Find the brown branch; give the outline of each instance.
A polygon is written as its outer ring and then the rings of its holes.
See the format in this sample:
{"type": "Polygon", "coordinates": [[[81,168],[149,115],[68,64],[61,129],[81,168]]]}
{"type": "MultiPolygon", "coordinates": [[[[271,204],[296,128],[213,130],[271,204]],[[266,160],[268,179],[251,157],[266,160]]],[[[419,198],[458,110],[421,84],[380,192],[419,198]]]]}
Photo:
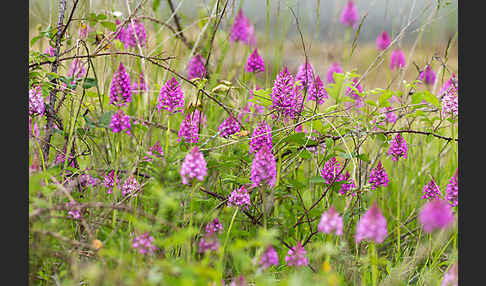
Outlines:
{"type": "Polygon", "coordinates": [[[69,25],[73,19],[74,12],[79,1],[80,0],[75,0],[73,6],[73,7],[70,14],[67,22],[64,26],[64,28],[61,33],[61,40],[62,38],[66,32],[69,25]]]}
{"type": "Polygon", "coordinates": [[[139,19],[146,19],[154,22],[166,27],[178,38],[179,38],[188,49],[192,49],[193,44],[186,39],[182,34],[182,31],[178,31],[173,27],[167,23],[154,18],[149,16],[140,16],[136,18],[139,19]]]}
{"type": "MultiPolygon", "coordinates": [[[[92,58],[100,56],[122,55],[125,55],[138,57],[146,59],[158,60],[162,61],[166,61],[170,59],[174,59],[176,57],[172,56],[171,56],[163,58],[152,57],[148,57],[141,55],[129,52],[111,52],[107,53],[100,53],[89,55],[79,55],[62,58],[58,59],[59,62],[62,61],[74,59],[78,58],[92,58]]],[[[34,63],[29,65],[29,69],[38,66],[48,64],[53,62],[50,61],[42,61],[44,62],[34,63]]]]}
{"type": "Polygon", "coordinates": [[[389,131],[372,131],[367,133],[372,134],[385,134],[403,133],[407,133],[420,134],[429,136],[430,135],[443,140],[450,141],[454,140],[457,142],[460,140],[457,138],[446,137],[430,132],[421,131],[413,130],[391,130],[389,131]]]}
{"type": "MultiPolygon", "coordinates": [[[[48,165],[50,147],[50,143],[52,135],[53,119],[54,119],[53,115],[55,114],[55,106],[57,89],[53,88],[49,93],[49,107],[46,111],[47,122],[46,123],[46,133],[42,150],[45,164],[48,165]]],[[[62,35],[62,31],[65,9],[66,11],[66,0],[60,0],[59,7],[59,15],[57,29],[57,34],[56,45],[54,50],[55,60],[52,64],[51,69],[51,73],[56,74],[59,64],[59,54],[61,42],[62,35]]],[[[53,86],[57,85],[58,81],[55,76],[50,82],[53,86]]]]}
{"type": "MultiPolygon", "coordinates": [[[[176,25],[178,31],[178,35],[180,35],[181,40],[189,47],[188,45],[189,43],[187,39],[185,37],[183,33],[183,30],[180,24],[179,19],[177,15],[177,13],[175,13],[175,10],[173,4],[171,0],[168,0],[168,3],[172,13],[174,16],[174,21],[176,25]]],[[[191,43],[191,47],[192,49],[192,45],[191,43]]]]}
{"type": "MultiPolygon", "coordinates": [[[[212,52],[213,44],[216,32],[224,15],[226,8],[229,2],[229,0],[227,0],[224,5],[223,10],[220,17],[215,25],[215,26],[213,29],[213,31],[209,45],[209,48],[208,55],[205,62],[205,69],[207,72],[208,68],[209,60],[212,52]]],[[[217,4],[218,6],[216,7],[219,7],[220,0],[218,0],[217,4]]]]}

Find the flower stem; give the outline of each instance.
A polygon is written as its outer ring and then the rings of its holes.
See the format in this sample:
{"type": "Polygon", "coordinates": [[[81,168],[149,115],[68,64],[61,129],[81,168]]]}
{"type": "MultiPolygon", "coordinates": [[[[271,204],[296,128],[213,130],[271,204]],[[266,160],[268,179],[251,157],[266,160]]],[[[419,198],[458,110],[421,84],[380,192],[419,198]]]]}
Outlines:
{"type": "Polygon", "coordinates": [[[170,139],[170,126],[171,118],[169,113],[168,112],[167,125],[166,139],[165,154],[163,155],[167,156],[168,154],[169,145],[170,139]]]}
{"type": "MultiPolygon", "coordinates": [[[[222,277],[222,275],[224,271],[224,263],[223,265],[224,259],[225,249],[228,242],[230,233],[236,216],[239,210],[239,207],[237,207],[233,215],[227,232],[226,235],[222,250],[220,259],[221,271],[221,275],[222,277]]],[[[221,277],[220,281],[223,278],[221,277]]]]}
{"type": "Polygon", "coordinates": [[[371,261],[372,282],[372,285],[375,286],[377,285],[378,271],[376,263],[377,261],[377,255],[375,245],[374,241],[373,243],[372,241],[369,247],[369,254],[371,261]]]}

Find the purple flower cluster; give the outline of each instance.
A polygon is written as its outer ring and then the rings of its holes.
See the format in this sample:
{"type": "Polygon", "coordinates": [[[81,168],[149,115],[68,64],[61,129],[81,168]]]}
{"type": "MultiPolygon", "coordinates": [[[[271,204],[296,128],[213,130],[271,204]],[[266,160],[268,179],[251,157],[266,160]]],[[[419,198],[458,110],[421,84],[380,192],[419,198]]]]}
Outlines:
{"type": "Polygon", "coordinates": [[[440,196],[441,192],[439,187],[436,182],[432,179],[428,184],[424,186],[423,190],[423,194],[422,199],[432,200],[440,198],[440,196]]]}
{"type": "Polygon", "coordinates": [[[122,195],[125,196],[130,194],[134,194],[135,197],[136,195],[135,191],[136,192],[140,189],[140,185],[134,177],[132,174],[131,176],[127,178],[122,186],[121,185],[122,195]]]}
{"type": "Polygon", "coordinates": [[[386,30],[382,30],[384,31],[377,37],[376,42],[376,47],[378,51],[385,50],[390,45],[391,41],[391,40],[386,30]]]}
{"type": "Polygon", "coordinates": [[[134,82],[132,85],[132,91],[142,92],[147,90],[147,87],[145,82],[144,73],[142,72],[140,72],[138,81],[134,82]]]}
{"type": "MultiPolygon", "coordinates": [[[[353,180],[350,180],[350,174],[347,170],[345,174],[338,177],[338,181],[342,181],[341,187],[338,193],[342,195],[348,195],[352,189],[356,188],[356,186],[353,180]]],[[[352,196],[354,196],[354,193],[351,193],[352,196]]]]}
{"type": "Polygon", "coordinates": [[[152,160],[151,157],[162,158],[164,155],[164,153],[161,146],[159,141],[157,141],[154,145],[150,147],[148,151],[145,153],[149,156],[144,156],[144,160],[146,161],[150,161],[152,160]]]}
{"type": "MultiPolygon", "coordinates": [[[[124,43],[125,47],[130,47],[135,48],[139,43],[142,48],[146,45],[147,38],[146,34],[146,30],[142,22],[138,20],[134,20],[132,25],[131,21],[127,23],[127,27],[122,27],[119,34],[114,38],[119,40],[124,43]]],[[[120,21],[116,19],[116,24],[119,25],[120,21]]]]}
{"type": "Polygon", "coordinates": [[[158,248],[152,243],[154,242],[154,238],[147,232],[144,233],[135,237],[132,244],[132,247],[137,250],[141,254],[145,254],[149,253],[151,254],[158,248]]]}
{"type": "Polygon", "coordinates": [[[392,107],[385,107],[383,111],[385,115],[386,121],[389,123],[395,123],[398,118],[397,114],[396,113],[391,111],[392,109],[392,107]]]}
{"type": "Polygon", "coordinates": [[[73,77],[73,83],[74,83],[78,80],[82,79],[86,74],[86,70],[84,66],[84,65],[80,59],[77,58],[73,60],[69,71],[67,75],[69,77],[73,77]]]}
{"type": "Polygon", "coordinates": [[[233,190],[228,198],[228,206],[232,206],[241,207],[247,209],[250,204],[250,196],[244,186],[242,186],[238,189],[233,190]]]}
{"type": "Polygon", "coordinates": [[[237,15],[234,20],[230,33],[230,42],[236,42],[241,41],[242,43],[247,44],[254,46],[256,43],[256,39],[254,31],[254,28],[249,20],[244,15],[242,10],[240,8],[237,15]]]}
{"type": "Polygon", "coordinates": [[[271,95],[272,101],[272,109],[275,109],[285,117],[294,118],[295,115],[300,112],[301,102],[302,104],[302,98],[298,94],[296,89],[294,85],[294,79],[292,75],[288,72],[287,67],[284,67],[283,71],[278,74],[275,80],[271,95]]]}
{"type": "Polygon", "coordinates": [[[432,70],[430,65],[429,65],[420,73],[419,78],[419,80],[423,81],[426,85],[433,85],[436,79],[436,75],[434,71],[432,70]]]}
{"type": "Polygon", "coordinates": [[[219,133],[220,136],[225,138],[238,132],[240,132],[240,128],[239,124],[235,119],[235,118],[230,115],[229,117],[224,120],[221,124],[218,129],[219,133]]]}
{"type": "Polygon", "coordinates": [[[130,79],[128,74],[123,64],[121,61],[118,70],[114,73],[111,85],[110,92],[110,104],[113,104],[117,106],[124,106],[131,102],[132,98],[132,91],[130,79]]]}
{"type": "Polygon", "coordinates": [[[161,89],[159,94],[158,103],[157,107],[159,111],[163,109],[167,110],[169,112],[173,113],[178,112],[182,112],[184,107],[184,95],[181,87],[178,81],[173,77],[163,85],[161,89]]]}
{"type": "Polygon", "coordinates": [[[325,163],[323,168],[320,172],[321,176],[326,180],[326,184],[331,184],[342,180],[342,177],[338,175],[341,170],[340,167],[340,163],[338,162],[337,161],[335,157],[333,157],[325,163]]]}
{"type": "Polygon", "coordinates": [[[299,86],[303,87],[308,86],[314,81],[314,71],[313,67],[310,63],[306,62],[308,63],[301,64],[298,69],[298,71],[295,77],[295,81],[298,82],[299,86]]]}
{"type": "Polygon", "coordinates": [[[251,174],[250,178],[252,182],[252,187],[256,187],[260,185],[268,185],[273,187],[276,182],[276,163],[275,158],[271,150],[268,145],[264,144],[258,151],[255,156],[253,160],[251,170],[251,174]]]}
{"type": "Polygon", "coordinates": [[[370,173],[369,183],[373,186],[370,187],[374,190],[378,187],[382,186],[385,187],[387,186],[389,181],[388,176],[380,161],[379,161],[376,167],[371,170],[370,173]]]}
{"type": "Polygon", "coordinates": [[[205,236],[204,236],[200,239],[199,244],[199,252],[202,253],[209,251],[216,251],[219,247],[219,241],[215,234],[210,234],[205,236]]]}
{"type": "Polygon", "coordinates": [[[112,132],[117,133],[123,131],[124,129],[126,133],[130,135],[131,124],[130,121],[130,117],[123,112],[123,110],[118,110],[117,112],[113,114],[110,125],[110,127],[112,130],[112,132]]]}
{"type": "Polygon", "coordinates": [[[204,117],[199,110],[196,110],[192,113],[186,115],[184,119],[181,123],[178,134],[178,142],[180,142],[183,138],[185,142],[190,143],[198,143],[199,139],[199,124],[205,124],[199,121],[204,121],[204,117]]]}
{"type": "Polygon", "coordinates": [[[78,30],[78,34],[80,39],[84,39],[88,36],[88,32],[90,32],[94,31],[94,29],[88,25],[83,23],[80,23],[78,30]]]}
{"type": "Polygon", "coordinates": [[[68,209],[68,215],[72,217],[74,219],[78,219],[82,216],[81,215],[79,208],[77,207],[78,203],[71,201],[67,203],[66,204],[66,209],[68,209]]]}
{"type": "Polygon", "coordinates": [[[188,66],[188,79],[191,80],[195,78],[204,78],[206,75],[206,71],[204,65],[204,60],[200,54],[197,54],[189,61],[188,66]]]}
{"type": "Polygon", "coordinates": [[[308,259],[306,256],[306,251],[303,247],[299,241],[296,246],[292,247],[288,252],[286,258],[285,256],[285,260],[288,266],[307,266],[309,263],[308,259]]]}
{"type": "MultiPolygon", "coordinates": [[[[64,147],[63,152],[58,152],[58,153],[56,157],[56,164],[60,165],[64,163],[66,155],[66,147],[65,149],[64,147]]],[[[74,168],[75,167],[75,163],[74,157],[71,153],[68,160],[69,166],[74,168]]]]}
{"type": "Polygon", "coordinates": [[[329,207],[328,211],[323,213],[317,228],[318,231],[323,233],[330,234],[334,232],[337,235],[342,235],[343,222],[343,218],[335,210],[333,206],[329,207]]]}
{"type": "Polygon", "coordinates": [[[334,77],[334,73],[343,73],[343,71],[339,63],[334,61],[328,69],[327,74],[327,82],[330,83],[335,83],[334,77]]]}
{"type": "Polygon", "coordinates": [[[45,110],[45,106],[44,99],[42,95],[42,91],[40,86],[33,86],[29,91],[29,115],[33,116],[34,115],[41,115],[43,114],[45,110]]]}
{"type": "Polygon", "coordinates": [[[458,265],[456,262],[448,271],[444,276],[440,286],[458,286],[458,265]]]}
{"type": "Polygon", "coordinates": [[[346,5],[342,11],[340,20],[344,25],[349,26],[354,28],[355,27],[357,23],[359,18],[357,9],[353,1],[349,0],[346,5]]]}
{"type": "Polygon", "coordinates": [[[183,162],[180,170],[180,174],[182,178],[182,184],[189,184],[189,181],[195,178],[200,181],[203,181],[205,176],[207,175],[207,165],[203,155],[199,150],[197,146],[194,146],[192,150],[186,156],[183,162]]]}
{"type": "Polygon", "coordinates": [[[455,175],[451,178],[447,186],[446,187],[446,199],[450,204],[453,207],[458,205],[458,188],[459,190],[458,183],[458,174],[457,169],[455,175]]]}
{"type": "Polygon", "coordinates": [[[216,218],[211,221],[211,222],[207,224],[205,230],[206,232],[200,240],[199,243],[199,252],[202,253],[209,251],[216,251],[220,245],[218,240],[217,233],[221,233],[223,231],[223,227],[217,218],[216,218]]]}
{"type": "Polygon", "coordinates": [[[245,279],[241,274],[239,277],[233,280],[232,281],[229,285],[230,286],[248,286],[248,285],[245,279]]]}
{"type": "Polygon", "coordinates": [[[424,205],[419,214],[418,220],[425,232],[429,233],[437,229],[442,229],[446,228],[451,225],[454,219],[454,216],[450,205],[445,201],[439,199],[435,199],[428,202],[424,205]]]}
{"type": "Polygon", "coordinates": [[[48,46],[44,52],[46,54],[50,56],[51,57],[53,57],[55,54],[55,50],[52,46],[48,45],[48,46]]]}
{"type": "Polygon", "coordinates": [[[456,76],[453,74],[451,78],[444,84],[439,93],[441,99],[442,111],[448,114],[452,114],[456,118],[458,114],[458,84],[456,76]]]}
{"type": "Polygon", "coordinates": [[[278,254],[277,253],[273,247],[271,245],[267,247],[263,253],[260,258],[259,265],[261,265],[264,269],[268,268],[273,265],[278,266],[279,262],[278,254]]]}
{"type": "Polygon", "coordinates": [[[248,57],[246,67],[246,71],[249,72],[255,72],[253,73],[261,72],[265,71],[265,64],[263,58],[259,55],[258,50],[259,49],[255,49],[252,54],[248,57]]]}
{"type": "Polygon", "coordinates": [[[220,233],[223,231],[223,227],[218,218],[214,218],[211,222],[207,224],[205,229],[206,233],[220,233]]]}
{"type": "Polygon", "coordinates": [[[271,134],[272,130],[268,124],[264,121],[260,121],[257,125],[253,132],[252,136],[251,136],[249,145],[250,147],[250,153],[254,153],[261,149],[263,145],[268,145],[266,146],[270,149],[273,147],[272,138],[271,134]]]}
{"type": "Polygon", "coordinates": [[[323,104],[328,97],[328,95],[327,91],[324,87],[324,85],[322,81],[319,76],[316,76],[314,81],[311,84],[309,91],[308,101],[317,101],[318,104],[323,104]]]}
{"type": "Polygon", "coordinates": [[[115,184],[115,181],[116,180],[116,182],[119,182],[119,178],[117,175],[115,179],[115,172],[116,171],[112,170],[105,175],[104,180],[104,186],[108,188],[107,193],[110,194],[113,192],[113,188],[115,184]]]}
{"type": "Polygon", "coordinates": [[[393,50],[391,54],[390,67],[393,71],[395,68],[399,69],[405,67],[406,63],[406,59],[404,54],[402,50],[398,48],[394,50],[393,50]]]}
{"type": "MultiPolygon", "coordinates": [[[[351,104],[356,108],[360,108],[364,106],[363,100],[362,98],[358,93],[363,93],[363,89],[361,85],[362,84],[358,84],[358,78],[354,78],[351,85],[353,88],[352,88],[348,86],[346,90],[346,95],[354,99],[355,100],[354,104],[351,104]],[[359,92],[357,93],[355,90],[352,89],[354,88],[359,92]]],[[[348,102],[345,102],[349,105],[346,107],[349,107],[350,106],[348,102]]]]}
{"type": "Polygon", "coordinates": [[[403,157],[403,158],[407,158],[407,153],[408,149],[407,144],[405,140],[401,135],[399,132],[394,138],[391,143],[388,151],[387,152],[388,155],[392,156],[391,160],[396,161],[398,161],[398,158],[403,157]]]}
{"type": "Polygon", "coordinates": [[[80,186],[84,188],[88,186],[96,186],[99,182],[99,180],[86,173],[84,173],[78,176],[80,177],[78,178],[80,186]]]}
{"type": "Polygon", "coordinates": [[[363,216],[357,224],[356,235],[355,239],[357,243],[361,242],[363,240],[367,240],[374,241],[378,243],[382,243],[387,235],[387,225],[385,217],[383,216],[375,201],[373,204],[363,216]]]}

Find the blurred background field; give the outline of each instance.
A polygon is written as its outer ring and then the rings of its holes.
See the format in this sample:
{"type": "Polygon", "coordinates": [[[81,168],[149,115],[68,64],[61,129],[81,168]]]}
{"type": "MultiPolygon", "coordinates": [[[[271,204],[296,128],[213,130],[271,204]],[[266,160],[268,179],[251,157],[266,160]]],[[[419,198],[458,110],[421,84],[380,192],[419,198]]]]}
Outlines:
{"type": "MultiPolygon", "coordinates": [[[[353,70],[361,74],[366,70],[378,54],[375,47],[376,36],[385,28],[393,40],[409,20],[414,20],[406,30],[403,36],[394,46],[404,49],[408,65],[403,79],[410,81],[418,76],[416,65],[421,68],[430,61],[432,56],[444,57],[447,49],[447,65],[451,72],[457,73],[458,42],[457,37],[457,1],[394,0],[363,0],[355,1],[360,17],[366,16],[356,41],[356,48],[350,58],[349,54],[356,32],[346,32],[345,27],[339,21],[339,14],[346,2],[342,0],[248,0],[244,1],[230,1],[228,14],[224,17],[217,34],[211,64],[216,64],[220,59],[222,43],[227,42],[232,18],[240,7],[255,27],[258,48],[265,60],[273,78],[278,71],[272,67],[286,65],[293,74],[305,59],[299,34],[289,7],[293,9],[297,15],[310,60],[318,74],[324,75],[331,62],[339,61],[345,71],[353,70]]],[[[210,14],[214,0],[193,1],[183,0],[174,2],[186,37],[191,41],[195,41],[205,22],[206,15],[210,14]]],[[[169,29],[149,20],[144,20],[149,31],[148,35],[149,47],[159,47],[154,51],[173,55],[180,59],[188,56],[189,50],[184,47],[176,48],[180,44],[169,29]],[[180,51],[179,55],[174,55],[174,51],[180,51]]],[[[54,1],[39,1],[29,0],[29,33],[31,38],[37,34],[37,29],[44,29],[55,22],[57,15],[54,1]]],[[[128,14],[125,1],[114,1],[93,0],[80,2],[82,9],[102,11],[109,15],[116,11],[121,12],[124,17],[128,14]]],[[[399,81],[392,73],[382,73],[381,68],[375,68],[363,81],[365,88],[383,87],[399,81]]],[[[172,24],[171,13],[166,1],[152,1],[159,3],[157,9],[153,9],[154,5],[149,0],[139,13],[172,24]]],[[[246,46],[231,46],[232,52],[236,52],[235,59],[228,57],[224,58],[225,66],[231,65],[233,61],[242,61],[249,51],[246,46]]],[[[385,56],[382,65],[388,68],[391,49],[385,56]]],[[[439,75],[438,87],[448,78],[449,73],[443,77],[439,75]]],[[[41,50],[46,48],[46,42],[38,42],[41,50]]],[[[433,62],[433,68],[437,70],[439,66],[433,62]]],[[[132,6],[138,1],[128,1],[132,6]]]]}

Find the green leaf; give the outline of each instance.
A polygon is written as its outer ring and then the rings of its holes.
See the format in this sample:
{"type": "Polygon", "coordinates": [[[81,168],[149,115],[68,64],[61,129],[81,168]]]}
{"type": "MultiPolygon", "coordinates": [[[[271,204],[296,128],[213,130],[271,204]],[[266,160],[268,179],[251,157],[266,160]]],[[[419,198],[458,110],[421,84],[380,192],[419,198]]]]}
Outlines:
{"type": "Polygon", "coordinates": [[[439,100],[436,96],[428,91],[423,91],[424,95],[423,96],[424,100],[430,103],[439,108],[441,107],[439,100]]]}
{"type": "Polygon", "coordinates": [[[160,0],[154,0],[152,4],[152,9],[155,13],[160,5],[160,0]]]}
{"type": "Polygon", "coordinates": [[[45,36],[43,35],[40,35],[33,37],[31,41],[30,42],[30,46],[33,46],[37,41],[43,37],[45,36]]]}
{"type": "Polygon", "coordinates": [[[103,127],[108,129],[111,122],[111,118],[114,113],[114,111],[108,111],[101,115],[100,119],[99,120],[99,124],[103,127]]]}
{"type": "Polygon", "coordinates": [[[255,91],[254,92],[254,97],[248,100],[248,101],[253,103],[256,104],[267,107],[271,105],[272,103],[272,101],[270,97],[271,89],[260,89],[255,91]]]}
{"type": "Polygon", "coordinates": [[[358,157],[359,159],[365,162],[370,163],[370,160],[367,155],[363,153],[364,154],[360,154],[358,157]]]}
{"type": "Polygon", "coordinates": [[[326,182],[326,180],[322,177],[318,176],[314,176],[309,179],[309,183],[320,184],[325,184],[326,182]]]}
{"type": "Polygon", "coordinates": [[[306,149],[302,149],[304,150],[301,150],[300,155],[300,157],[306,160],[311,158],[312,156],[310,152],[306,149]]]}
{"type": "Polygon", "coordinates": [[[373,101],[369,100],[365,100],[365,103],[369,104],[369,105],[377,107],[377,104],[373,101]]]}
{"type": "Polygon", "coordinates": [[[328,113],[333,111],[337,109],[338,105],[334,105],[327,107],[324,112],[324,113],[328,113]]]}
{"type": "Polygon", "coordinates": [[[417,93],[412,94],[411,104],[412,102],[412,104],[416,104],[421,103],[424,99],[423,93],[421,92],[417,93]]]}
{"type": "Polygon", "coordinates": [[[302,145],[306,143],[305,133],[296,133],[291,135],[290,135],[285,138],[282,140],[283,142],[292,143],[297,143],[298,145],[302,145]]]}
{"type": "Polygon", "coordinates": [[[393,93],[391,90],[388,90],[383,93],[383,94],[379,96],[379,103],[378,103],[380,107],[389,107],[390,105],[389,99],[392,97],[393,93]]]}
{"type": "Polygon", "coordinates": [[[84,82],[83,83],[82,87],[85,89],[88,89],[92,87],[96,86],[97,82],[95,78],[86,78],[84,82]]]}
{"type": "Polygon", "coordinates": [[[327,90],[329,96],[332,98],[337,102],[339,99],[340,94],[343,87],[344,78],[344,74],[340,73],[334,73],[334,75],[335,83],[331,83],[326,86],[326,90],[327,90]]]}
{"type": "Polygon", "coordinates": [[[112,22],[107,21],[103,21],[102,23],[101,21],[101,25],[108,29],[112,31],[116,31],[116,24],[112,22]]]}
{"type": "Polygon", "coordinates": [[[334,141],[330,138],[326,138],[325,141],[326,149],[331,149],[333,147],[334,141]]]}

